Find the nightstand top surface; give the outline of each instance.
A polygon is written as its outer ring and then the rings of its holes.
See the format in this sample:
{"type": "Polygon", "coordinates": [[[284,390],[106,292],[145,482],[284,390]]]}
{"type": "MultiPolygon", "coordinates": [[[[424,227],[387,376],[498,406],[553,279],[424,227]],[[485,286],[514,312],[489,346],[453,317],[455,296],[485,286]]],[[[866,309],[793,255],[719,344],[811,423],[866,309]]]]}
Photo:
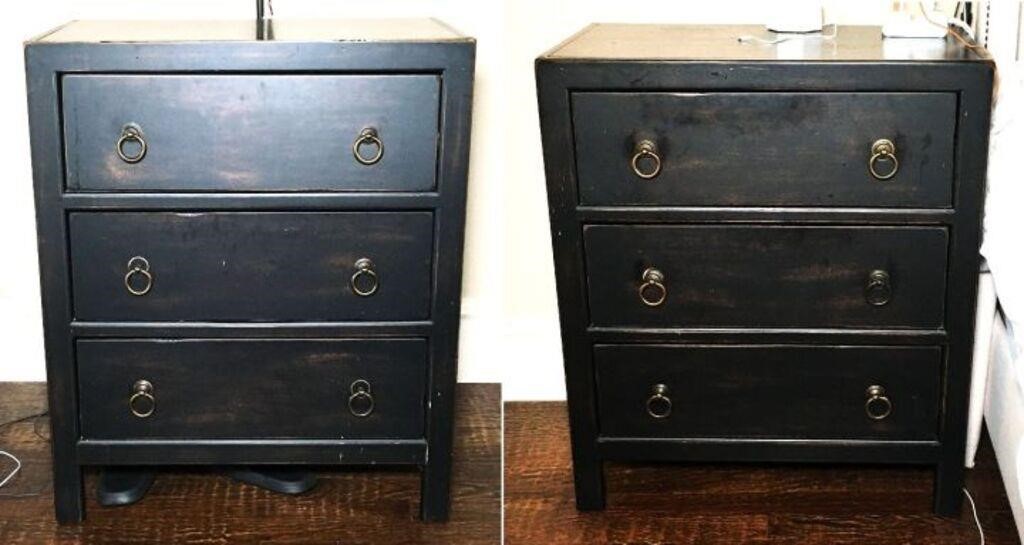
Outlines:
{"type": "MultiPolygon", "coordinates": [[[[541,57],[554,60],[600,60],[623,61],[631,60],[724,61],[811,61],[864,62],[913,61],[982,61],[983,50],[973,51],[951,36],[940,39],[921,39],[883,38],[879,26],[839,26],[833,39],[816,38],[814,34],[775,34],[758,25],[680,25],[658,24],[592,24],[541,57]],[[746,36],[769,40],[790,36],[794,38],[775,44],[768,44],[755,41],[739,41],[746,36]]],[[[825,35],[831,31],[827,26],[825,35]]]]}
{"type": "MultiPolygon", "coordinates": [[[[256,41],[257,23],[253,20],[167,21],[161,20],[127,21],[103,20],[87,20],[73,21],[30,41],[30,43],[141,43],[164,42],[223,42],[256,41]]],[[[270,39],[264,41],[290,42],[419,42],[464,41],[471,40],[437,19],[360,19],[326,20],[272,19],[270,39]]]]}

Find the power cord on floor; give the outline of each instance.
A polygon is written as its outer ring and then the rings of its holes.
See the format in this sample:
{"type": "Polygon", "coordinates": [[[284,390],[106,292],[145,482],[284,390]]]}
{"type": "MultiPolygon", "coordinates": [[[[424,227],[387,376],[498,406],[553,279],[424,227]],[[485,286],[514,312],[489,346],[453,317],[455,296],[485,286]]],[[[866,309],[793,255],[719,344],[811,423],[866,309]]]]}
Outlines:
{"type": "Polygon", "coordinates": [[[980,539],[980,545],[985,545],[985,536],[978,514],[975,502],[972,496],[966,487],[964,487],[963,491],[967,498],[969,502],[975,523],[977,527],[979,533],[980,539]]]}
{"type": "MultiPolygon", "coordinates": [[[[4,450],[0,450],[0,456],[3,456],[13,461],[15,465],[14,469],[5,477],[0,482],[0,490],[15,478],[22,468],[22,463],[18,457],[4,450]]],[[[44,412],[33,414],[0,424],[0,430],[19,423],[40,418],[47,415],[49,413],[45,411],[44,412]]],[[[33,431],[38,437],[43,438],[34,424],[33,425],[33,431]]]]}
{"type": "Polygon", "coordinates": [[[0,455],[7,457],[15,463],[15,467],[0,483],[0,488],[2,488],[15,477],[20,470],[22,466],[21,461],[17,457],[10,453],[4,450],[0,450],[0,455]]]}

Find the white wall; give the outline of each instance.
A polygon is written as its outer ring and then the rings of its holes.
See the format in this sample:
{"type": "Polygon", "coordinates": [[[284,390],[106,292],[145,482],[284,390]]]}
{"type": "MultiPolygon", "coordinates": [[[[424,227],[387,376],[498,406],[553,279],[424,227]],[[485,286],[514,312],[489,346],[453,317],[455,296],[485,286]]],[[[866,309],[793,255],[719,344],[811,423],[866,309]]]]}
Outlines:
{"type": "MultiPolygon", "coordinates": [[[[643,3],[603,0],[376,0],[370,4],[338,1],[276,0],[275,15],[282,18],[369,16],[436,16],[478,40],[478,48],[464,289],[464,312],[459,375],[461,381],[505,381],[505,399],[563,399],[564,389],[533,72],[533,59],[590,22],[761,23],[773,2],[690,2],[651,0],[643,3]]],[[[0,253],[5,264],[0,268],[0,380],[44,380],[44,375],[21,41],[69,19],[212,18],[249,18],[255,7],[251,0],[36,0],[9,10],[0,19],[0,73],[7,76],[0,94],[0,119],[4,120],[0,141],[0,160],[7,167],[0,182],[0,253]]],[[[847,24],[876,24],[892,2],[833,2],[828,18],[847,24]]]]}

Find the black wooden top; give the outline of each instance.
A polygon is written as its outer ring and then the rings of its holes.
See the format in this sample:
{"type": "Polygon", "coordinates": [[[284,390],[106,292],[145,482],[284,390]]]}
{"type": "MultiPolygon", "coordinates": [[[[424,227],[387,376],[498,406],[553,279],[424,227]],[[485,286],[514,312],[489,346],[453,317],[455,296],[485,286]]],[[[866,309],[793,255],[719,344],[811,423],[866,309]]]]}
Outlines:
{"type": "MultiPolygon", "coordinates": [[[[254,20],[197,21],[73,21],[29,41],[29,43],[113,43],[256,41],[257,26],[254,20]]],[[[376,19],[308,20],[273,19],[269,40],[292,42],[411,42],[472,41],[437,19],[376,19]]]]}
{"type": "Polygon", "coordinates": [[[561,60],[642,60],[762,61],[982,61],[983,50],[973,51],[951,36],[941,39],[920,39],[882,38],[880,26],[840,26],[832,39],[799,36],[777,44],[739,41],[741,37],[751,36],[766,40],[788,36],[773,33],[758,25],[703,25],[699,26],[656,24],[592,24],[544,55],[542,59],[561,60]]]}

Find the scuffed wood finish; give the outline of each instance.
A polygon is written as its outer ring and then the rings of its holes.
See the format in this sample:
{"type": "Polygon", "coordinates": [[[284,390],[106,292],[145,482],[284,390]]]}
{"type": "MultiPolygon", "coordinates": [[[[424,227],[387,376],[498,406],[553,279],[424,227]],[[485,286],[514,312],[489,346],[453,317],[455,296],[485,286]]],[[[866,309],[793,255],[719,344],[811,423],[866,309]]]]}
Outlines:
{"type": "Polygon", "coordinates": [[[876,439],[933,441],[937,438],[942,353],[939,347],[870,347],[663,345],[597,345],[595,355],[601,437],[706,438],[725,437],[848,440],[876,439]],[[892,404],[892,414],[881,420],[870,420],[865,412],[866,390],[871,385],[881,385],[892,404]],[[656,384],[666,385],[665,395],[672,404],[667,416],[658,419],[648,415],[646,404],[656,384]]]}
{"type": "MultiPolygon", "coordinates": [[[[438,143],[440,80],[436,75],[71,75],[61,78],[67,160],[67,187],[69,191],[424,191],[434,189],[438,143]],[[127,124],[136,124],[148,146],[145,157],[131,165],[118,157],[115,146],[127,124]],[[353,144],[365,128],[373,128],[384,145],[383,155],[376,164],[362,165],[354,158],[353,144]]],[[[359,149],[369,159],[378,151],[375,144],[364,144],[359,149]]],[[[140,153],[138,146],[126,141],[125,153],[130,156],[140,153]]]]}
{"type": "MultiPolygon", "coordinates": [[[[702,93],[696,88],[693,93],[572,93],[572,103],[578,180],[582,205],[801,206],[882,206],[912,208],[951,206],[953,147],[957,99],[955,93],[702,93]],[[895,143],[899,168],[891,180],[874,179],[867,168],[873,142],[887,138],[895,143]],[[648,181],[635,175],[630,164],[637,142],[646,139],[655,143],[662,163],[660,175],[648,181]]],[[[876,169],[885,175],[892,167],[892,163],[879,159],[876,169]]]]}
{"type": "MultiPolygon", "coordinates": [[[[257,29],[251,20],[79,20],[41,36],[39,40],[46,43],[100,42],[107,43],[219,41],[253,41],[257,39],[257,29]]],[[[271,36],[263,38],[278,41],[366,42],[371,41],[408,42],[473,41],[437,19],[415,18],[314,19],[272,18],[269,22],[271,36]]]]}
{"type": "MultiPolygon", "coordinates": [[[[309,213],[260,212],[256,213],[75,213],[69,216],[71,262],[76,320],[90,321],[320,321],[405,321],[430,319],[434,217],[431,212],[309,213]],[[123,284],[130,258],[140,255],[148,261],[153,278],[151,290],[143,296],[132,295],[123,284]],[[358,296],[350,284],[360,258],[371,259],[379,289],[370,296],[358,296]]],[[[129,279],[136,290],[146,286],[141,276],[129,279]]],[[[357,283],[364,292],[370,286],[360,277],[357,283]]]]}
{"type": "MultiPolygon", "coordinates": [[[[909,61],[956,62],[982,59],[981,55],[964,47],[952,36],[941,40],[923,40],[883,39],[879,26],[838,26],[835,39],[825,40],[814,38],[803,40],[790,40],[777,44],[741,42],[740,37],[753,37],[769,41],[779,38],[779,34],[768,31],[761,25],[688,25],[666,24],[592,24],[544,56],[554,60],[651,60],[674,61],[788,61],[818,62],[825,61],[865,61],[870,62],[909,61]]],[[[710,74],[726,81],[732,72],[732,67],[720,66],[710,74]]]]}
{"type": "Polygon", "coordinates": [[[597,326],[694,327],[787,327],[942,328],[943,321],[948,233],[943,227],[841,227],[722,225],[586,225],[584,231],[591,322],[597,326]],[[658,307],[645,306],[638,293],[644,269],[655,267],[665,275],[666,301],[658,307]],[[884,270],[891,276],[892,299],[882,307],[869,304],[864,294],[870,272],[884,270]]]}
{"type": "MultiPolygon", "coordinates": [[[[938,514],[957,515],[962,503],[961,489],[994,63],[980,50],[972,50],[953,40],[882,40],[879,27],[839,27],[835,39],[794,39],[775,45],[739,42],[739,36],[764,33],[750,26],[592,25],[536,61],[536,74],[569,410],[577,507],[586,511],[605,507],[603,463],[610,460],[685,461],[867,462],[928,465],[936,471],[933,508],[938,514]],[[760,439],[724,427],[712,438],[684,434],[656,440],[600,437],[605,415],[599,413],[594,346],[607,343],[761,345],[767,352],[779,345],[935,346],[942,349],[936,442],[883,439],[823,443],[795,437],[760,439]],[[867,171],[872,141],[888,137],[874,132],[894,133],[901,170],[889,181],[873,181],[867,171]],[[662,175],[643,181],[627,169],[638,139],[653,139],[664,154],[662,175]],[[655,309],[644,307],[637,293],[646,267],[664,268],[668,301],[655,309]],[[864,289],[873,269],[891,269],[892,299],[882,308],[866,305],[864,289]]],[[[836,378],[860,385],[867,362],[835,367],[836,378]]],[[[691,390],[701,388],[700,363],[687,363],[691,390]]],[[[729,380],[709,370],[711,391],[723,391],[729,380]]],[[[774,429],[800,430],[798,414],[774,429]]],[[[812,365],[814,359],[804,352],[790,365],[812,365]]],[[[770,382],[773,370],[765,365],[755,377],[770,382]]]]}
{"type": "MultiPolygon", "coordinates": [[[[214,469],[176,469],[160,474],[147,497],[139,503],[125,508],[102,508],[93,499],[95,479],[92,474],[85,480],[90,517],[79,526],[58,526],[52,518],[52,481],[46,419],[35,422],[42,437],[34,435],[32,421],[0,429],[0,445],[23,458],[23,472],[0,492],[0,542],[9,545],[35,545],[65,543],[177,544],[186,543],[271,543],[289,545],[317,545],[398,543],[493,545],[500,543],[500,385],[491,384],[466,384],[456,388],[456,434],[453,470],[451,520],[446,524],[423,524],[415,519],[419,507],[417,471],[363,467],[339,471],[319,468],[320,484],[309,494],[296,497],[284,496],[231,481],[214,469]],[[6,497],[34,493],[39,495],[24,497],[6,497]]],[[[45,392],[42,384],[0,384],[0,422],[46,409],[45,392]]]]}
{"type": "MultiPolygon", "coordinates": [[[[25,52],[48,381],[53,431],[54,502],[58,522],[69,523],[84,519],[83,468],[88,465],[248,464],[335,465],[411,463],[421,465],[420,516],[434,522],[448,519],[475,42],[436,21],[292,22],[269,25],[263,40],[255,40],[256,24],[206,22],[195,25],[160,22],[72,22],[26,44],[25,52]],[[246,440],[82,440],[76,342],[89,339],[424,339],[426,368],[416,368],[407,380],[423,385],[414,397],[421,403],[408,417],[423,416],[416,438],[246,440]],[[160,265],[149,258],[154,291],[135,298],[123,285],[129,259],[148,244],[160,265]],[[375,125],[386,149],[380,163],[356,170],[351,147],[359,128],[375,125]],[[146,158],[127,166],[113,150],[125,122],[140,125],[148,146],[146,158]],[[358,301],[348,288],[358,257],[371,258],[381,283],[378,293],[358,301]]],[[[235,389],[252,395],[259,383],[288,385],[302,378],[252,374],[238,376],[246,385],[235,389]]],[[[327,406],[308,410],[333,413],[337,404],[312,395],[327,406]]],[[[262,368],[280,374],[282,368],[261,362],[262,368]]],[[[222,431],[225,415],[210,417],[222,431]]],[[[295,413],[290,404],[279,417],[295,413]]]]}
{"type": "MultiPolygon", "coordinates": [[[[641,545],[865,545],[960,545],[978,543],[978,534],[968,508],[956,518],[940,518],[929,513],[934,473],[924,468],[882,468],[875,466],[809,466],[730,464],[607,464],[608,508],[600,513],[578,512],[574,504],[572,459],[567,441],[568,421],[565,402],[505,403],[505,527],[506,545],[622,543],[641,545]]],[[[976,467],[968,472],[966,485],[976,500],[989,545],[1019,544],[1011,512],[987,434],[979,451],[976,467]]]]}
{"type": "Polygon", "coordinates": [[[402,439],[423,438],[424,402],[427,356],[426,343],[423,339],[353,340],[186,340],[79,340],[76,344],[79,374],[81,432],[84,440],[150,438],[173,439],[402,439]],[[153,385],[154,412],[144,419],[132,415],[128,403],[135,381],[144,379],[153,385]],[[359,379],[369,383],[374,405],[370,415],[357,418],[348,407],[352,384],[359,379]]]}

